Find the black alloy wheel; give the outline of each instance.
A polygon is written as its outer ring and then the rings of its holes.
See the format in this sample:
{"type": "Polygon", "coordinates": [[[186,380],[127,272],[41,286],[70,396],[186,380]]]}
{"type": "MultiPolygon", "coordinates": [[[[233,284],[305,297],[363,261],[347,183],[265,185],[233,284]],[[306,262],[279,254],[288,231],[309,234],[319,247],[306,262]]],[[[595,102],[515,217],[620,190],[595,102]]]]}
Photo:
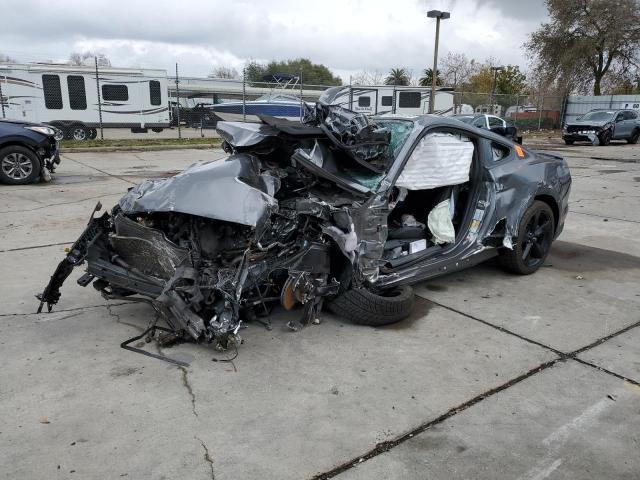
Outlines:
{"type": "Polygon", "coordinates": [[[503,267],[510,272],[523,275],[527,275],[535,272],[542,266],[549,252],[554,236],[555,225],[554,214],[549,205],[541,201],[535,201],[525,213],[521,219],[518,230],[518,239],[514,242],[513,249],[502,249],[499,259],[503,267]]]}

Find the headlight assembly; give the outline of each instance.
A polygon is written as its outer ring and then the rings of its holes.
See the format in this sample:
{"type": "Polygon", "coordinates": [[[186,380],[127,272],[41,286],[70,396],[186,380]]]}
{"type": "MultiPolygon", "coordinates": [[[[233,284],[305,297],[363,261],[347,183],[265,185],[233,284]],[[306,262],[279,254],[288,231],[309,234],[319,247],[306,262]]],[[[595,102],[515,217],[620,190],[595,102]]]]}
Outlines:
{"type": "Polygon", "coordinates": [[[24,128],[43,134],[48,136],[52,136],[56,133],[55,132],[52,128],[43,126],[25,126],[24,128]]]}

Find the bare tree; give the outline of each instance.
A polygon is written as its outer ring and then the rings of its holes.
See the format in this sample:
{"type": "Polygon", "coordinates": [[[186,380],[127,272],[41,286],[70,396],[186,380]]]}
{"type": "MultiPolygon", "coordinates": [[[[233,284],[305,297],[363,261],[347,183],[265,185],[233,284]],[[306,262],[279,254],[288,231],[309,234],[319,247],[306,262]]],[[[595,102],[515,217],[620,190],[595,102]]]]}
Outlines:
{"type": "Polygon", "coordinates": [[[355,85],[379,85],[383,84],[384,78],[384,74],[376,70],[372,72],[363,70],[363,71],[357,74],[351,78],[351,83],[355,85]]]}
{"type": "Polygon", "coordinates": [[[469,59],[464,53],[456,53],[450,52],[442,59],[442,70],[439,70],[438,75],[442,77],[445,85],[453,87],[455,91],[459,85],[467,83],[473,74],[474,75],[478,71],[480,64],[473,59],[469,59]]]}
{"type": "Polygon", "coordinates": [[[105,67],[110,67],[111,63],[110,59],[103,53],[98,52],[96,53],[89,51],[83,52],[72,52],[69,57],[68,64],[75,66],[91,65],[94,61],[94,57],[97,57],[98,66],[105,67]]]}
{"type": "Polygon", "coordinates": [[[7,55],[0,53],[0,63],[16,63],[19,62],[15,59],[7,55]]]}
{"type": "Polygon", "coordinates": [[[208,78],[236,79],[240,79],[240,74],[235,68],[223,66],[221,66],[214,69],[208,76],[208,78]]]}

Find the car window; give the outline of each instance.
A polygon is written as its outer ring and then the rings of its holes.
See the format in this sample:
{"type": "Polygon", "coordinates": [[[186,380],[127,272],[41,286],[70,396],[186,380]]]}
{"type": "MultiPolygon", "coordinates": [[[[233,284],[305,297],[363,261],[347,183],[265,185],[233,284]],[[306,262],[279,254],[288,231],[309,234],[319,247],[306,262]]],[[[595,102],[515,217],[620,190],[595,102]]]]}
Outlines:
{"type": "Polygon", "coordinates": [[[621,112],[617,114],[615,120],[617,122],[625,120],[625,117],[624,112],[621,112]]]}
{"type": "Polygon", "coordinates": [[[623,112],[625,121],[626,120],[633,120],[637,118],[637,116],[635,112],[630,111],[626,111],[624,112],[623,112]]]}
{"type": "Polygon", "coordinates": [[[579,117],[579,120],[586,120],[605,121],[609,120],[610,121],[613,117],[615,111],[592,111],[585,114],[581,117],[579,117]]]}
{"type": "Polygon", "coordinates": [[[473,120],[472,125],[473,125],[480,128],[487,128],[486,125],[486,120],[484,116],[480,116],[473,120]]]}
{"type": "Polygon", "coordinates": [[[490,127],[500,127],[504,126],[502,119],[501,119],[497,117],[491,117],[493,116],[489,117],[488,118],[490,127]]]}
{"type": "Polygon", "coordinates": [[[510,154],[510,149],[506,146],[492,141],[491,147],[492,153],[492,158],[495,163],[509,156],[510,154]]]}

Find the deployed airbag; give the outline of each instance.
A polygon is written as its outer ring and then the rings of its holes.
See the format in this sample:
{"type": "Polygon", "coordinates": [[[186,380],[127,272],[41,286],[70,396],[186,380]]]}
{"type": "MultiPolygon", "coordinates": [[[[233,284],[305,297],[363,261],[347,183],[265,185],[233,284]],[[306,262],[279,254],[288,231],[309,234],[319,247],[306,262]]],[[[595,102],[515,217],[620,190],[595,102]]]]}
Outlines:
{"type": "Polygon", "coordinates": [[[448,199],[437,204],[430,212],[428,216],[428,227],[433,236],[433,242],[437,244],[452,243],[455,241],[455,230],[452,222],[450,208],[450,200],[448,199]]]}
{"type": "Polygon", "coordinates": [[[445,133],[431,133],[421,139],[408,160],[396,183],[396,187],[404,187],[410,190],[422,190],[465,183],[469,180],[469,175],[474,149],[473,143],[467,137],[445,133]]]}

